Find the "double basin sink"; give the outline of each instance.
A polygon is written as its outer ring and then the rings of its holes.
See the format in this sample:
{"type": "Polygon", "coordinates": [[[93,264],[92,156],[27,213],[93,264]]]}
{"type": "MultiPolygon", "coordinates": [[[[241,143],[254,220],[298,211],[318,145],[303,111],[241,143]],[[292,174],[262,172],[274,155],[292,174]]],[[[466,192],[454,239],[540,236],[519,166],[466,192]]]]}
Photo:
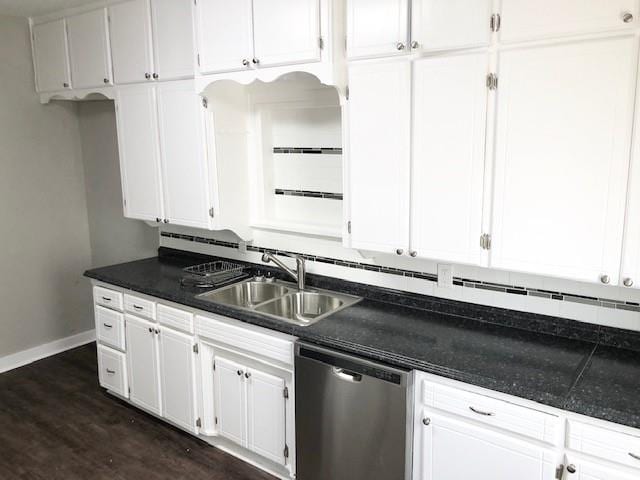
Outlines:
{"type": "Polygon", "coordinates": [[[199,299],[210,302],[239,308],[251,311],[301,326],[307,326],[317,322],[330,315],[357,303],[360,298],[328,291],[313,289],[306,289],[300,292],[295,285],[276,280],[255,277],[220,289],[211,291],[198,295],[199,299]]]}

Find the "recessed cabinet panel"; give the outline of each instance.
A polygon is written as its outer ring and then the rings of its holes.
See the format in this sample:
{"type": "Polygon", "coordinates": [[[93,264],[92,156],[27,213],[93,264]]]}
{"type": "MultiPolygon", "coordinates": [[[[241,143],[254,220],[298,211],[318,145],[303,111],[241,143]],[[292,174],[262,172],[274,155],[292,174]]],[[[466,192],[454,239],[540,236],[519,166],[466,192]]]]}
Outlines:
{"type": "Polygon", "coordinates": [[[500,39],[505,42],[511,42],[532,39],[637,27],[639,18],[638,0],[593,0],[589,1],[581,0],[502,0],[500,39]]]}
{"type": "Polygon", "coordinates": [[[206,150],[206,144],[204,138],[204,110],[201,97],[196,94],[193,81],[183,81],[158,84],[157,96],[163,179],[164,204],[165,218],[170,222],[185,226],[209,228],[209,186],[206,150]]]}
{"type": "Polygon", "coordinates": [[[508,51],[501,54],[498,95],[494,201],[491,264],[497,268],[570,278],[587,281],[617,284],[620,266],[634,98],[637,53],[636,40],[630,36],[508,51]]]}
{"type": "Polygon", "coordinates": [[[381,62],[351,65],[349,69],[349,169],[351,244],[353,248],[391,253],[399,249],[406,253],[409,243],[410,133],[411,68],[409,61],[394,59],[381,62]]]}
{"type": "Polygon", "coordinates": [[[380,56],[402,54],[408,52],[410,46],[408,36],[409,17],[408,12],[409,0],[347,0],[347,54],[349,58],[380,56]]]}
{"type": "Polygon", "coordinates": [[[492,13],[492,0],[413,0],[412,13],[412,41],[418,42],[415,47],[424,50],[437,50],[488,45],[491,33],[490,20],[492,13]]]}
{"type": "Polygon", "coordinates": [[[246,392],[244,378],[245,368],[241,365],[219,356],[215,356],[214,386],[216,403],[215,408],[219,434],[241,445],[246,447],[246,392]]]}
{"type": "Polygon", "coordinates": [[[249,68],[253,55],[252,22],[252,13],[251,0],[235,0],[231,2],[224,0],[200,0],[198,4],[200,24],[199,34],[200,38],[200,71],[204,73],[239,70],[249,68]]]}
{"type": "Polygon", "coordinates": [[[123,192],[125,204],[124,209],[126,217],[152,221],[163,218],[161,186],[160,181],[160,156],[157,130],[157,111],[155,91],[153,86],[143,85],[119,87],[116,99],[116,113],[123,192]]]}
{"type": "Polygon", "coordinates": [[[160,80],[175,79],[193,77],[194,73],[194,49],[193,2],[184,0],[152,0],[153,45],[155,72],[160,80]]]}
{"type": "Polygon", "coordinates": [[[61,19],[54,21],[35,25],[32,27],[37,89],[40,92],[46,92],[66,89],[71,87],[67,41],[65,26],[65,20],[61,19]]]}
{"type": "Polygon", "coordinates": [[[272,65],[292,63],[304,63],[320,60],[320,47],[319,0],[253,0],[254,55],[259,65],[272,65]]]}
{"type": "Polygon", "coordinates": [[[151,46],[152,40],[149,0],[134,0],[109,6],[111,40],[115,83],[119,84],[128,83],[137,83],[152,80],[154,69],[151,46]]]}
{"type": "Polygon", "coordinates": [[[162,415],[160,392],[159,360],[158,351],[157,326],[152,323],[130,315],[125,315],[126,329],[127,361],[129,372],[130,390],[130,398],[132,402],[154,413],[162,415]]]}
{"type": "Polygon", "coordinates": [[[487,100],[487,88],[483,82],[488,70],[488,55],[483,53],[427,58],[415,62],[413,69],[414,103],[411,221],[411,250],[421,257],[465,263],[478,264],[481,260],[481,249],[479,243],[482,225],[484,161],[487,100]]]}
{"type": "Polygon", "coordinates": [[[107,12],[105,8],[66,18],[67,24],[70,58],[73,83],[74,88],[86,88],[103,86],[111,84],[111,54],[109,46],[109,39],[107,25],[107,12]]]}

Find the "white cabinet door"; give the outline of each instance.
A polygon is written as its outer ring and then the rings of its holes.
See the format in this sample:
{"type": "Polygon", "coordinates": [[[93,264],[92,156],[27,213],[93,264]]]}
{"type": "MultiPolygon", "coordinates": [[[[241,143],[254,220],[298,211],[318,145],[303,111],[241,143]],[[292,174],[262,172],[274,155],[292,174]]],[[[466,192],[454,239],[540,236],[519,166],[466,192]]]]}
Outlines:
{"type": "Polygon", "coordinates": [[[500,39],[505,42],[509,42],[548,37],[552,37],[601,31],[636,27],[638,23],[638,0],[537,0],[533,2],[529,0],[502,0],[500,39]],[[629,13],[631,17],[625,17],[629,13]]]}
{"type": "Polygon", "coordinates": [[[281,378],[250,368],[247,383],[247,412],[248,448],[262,456],[280,464],[285,465],[284,449],[286,442],[286,400],[284,396],[285,381],[281,378]]]}
{"type": "Polygon", "coordinates": [[[164,206],[165,219],[180,225],[202,228],[209,228],[209,210],[211,206],[209,199],[209,178],[204,131],[204,111],[201,98],[196,94],[193,80],[158,84],[157,91],[158,115],[163,178],[164,206]]]}
{"type": "Polygon", "coordinates": [[[145,82],[152,79],[154,69],[152,51],[152,39],[149,0],[132,0],[125,2],[109,6],[111,42],[115,83],[119,84],[145,82]]]}
{"type": "Polygon", "coordinates": [[[501,54],[498,93],[494,204],[491,261],[493,267],[595,282],[617,284],[619,275],[634,100],[637,48],[633,37],[614,38],[509,51],[501,54]]]}
{"type": "Polygon", "coordinates": [[[111,54],[109,44],[107,10],[103,8],[67,18],[67,24],[71,69],[74,88],[87,88],[107,85],[112,83],[111,74],[111,54]]]}
{"type": "Polygon", "coordinates": [[[409,245],[410,131],[411,68],[409,62],[403,59],[393,59],[374,63],[354,64],[349,67],[349,157],[348,192],[350,204],[351,247],[391,253],[399,249],[406,251],[409,245]]]}
{"type": "Polygon", "coordinates": [[[320,48],[319,41],[320,35],[319,0],[253,0],[254,56],[260,64],[266,66],[282,64],[305,63],[320,60],[320,48]]]}
{"type": "Polygon", "coordinates": [[[214,377],[215,409],[219,434],[241,445],[246,447],[246,390],[244,378],[247,369],[239,364],[216,355],[214,359],[215,365],[214,377]]]}
{"type": "Polygon", "coordinates": [[[413,0],[412,9],[412,41],[418,42],[416,47],[426,51],[479,46],[485,46],[489,44],[491,34],[490,21],[492,13],[492,0],[413,0]]]}
{"type": "Polygon", "coordinates": [[[116,98],[116,113],[120,162],[125,216],[150,221],[156,221],[163,218],[161,185],[160,180],[160,158],[157,121],[157,111],[155,89],[149,85],[119,87],[116,98]]]}
{"type": "Polygon", "coordinates": [[[206,73],[247,69],[253,57],[252,15],[251,0],[235,0],[231,2],[224,0],[200,0],[198,4],[199,14],[199,36],[200,72],[206,73]],[[247,61],[247,65],[242,64],[247,61]]]}
{"type": "Polygon", "coordinates": [[[195,354],[193,350],[194,344],[193,336],[177,332],[165,327],[160,327],[160,361],[162,404],[162,416],[168,420],[194,433],[197,431],[196,420],[196,385],[195,354]]]}
{"type": "Polygon", "coordinates": [[[565,461],[565,465],[563,480],[637,480],[638,474],[632,474],[627,471],[618,470],[610,466],[589,462],[573,458],[570,456],[565,461]],[[568,468],[572,469],[573,473],[569,472],[568,468]]]}
{"type": "Polygon", "coordinates": [[[406,53],[409,49],[408,29],[409,23],[409,0],[347,0],[347,54],[349,58],[368,57],[401,54],[406,53]]]}
{"type": "Polygon", "coordinates": [[[65,20],[62,19],[32,26],[34,59],[36,76],[36,87],[39,92],[55,91],[70,88],[71,84],[65,20]]]}
{"type": "Polygon", "coordinates": [[[159,80],[175,79],[193,77],[194,73],[194,49],[193,2],[184,0],[152,0],[153,45],[155,72],[159,80]]]}
{"type": "Polygon", "coordinates": [[[416,61],[413,68],[414,104],[411,204],[411,250],[421,257],[455,262],[480,264],[482,251],[479,242],[482,226],[486,118],[488,90],[484,82],[488,69],[488,56],[485,52],[444,57],[431,57],[416,61]]]}
{"type": "Polygon", "coordinates": [[[127,362],[129,375],[130,401],[158,415],[162,414],[160,391],[159,360],[158,351],[158,341],[156,332],[157,326],[150,322],[131,315],[125,315],[126,328],[127,362]]]}
{"type": "Polygon", "coordinates": [[[415,433],[421,444],[417,446],[420,457],[415,468],[419,470],[413,477],[417,480],[515,480],[555,480],[555,452],[506,434],[498,434],[491,430],[464,422],[434,415],[425,412],[423,417],[428,419],[429,425],[421,424],[420,430],[415,433]]]}

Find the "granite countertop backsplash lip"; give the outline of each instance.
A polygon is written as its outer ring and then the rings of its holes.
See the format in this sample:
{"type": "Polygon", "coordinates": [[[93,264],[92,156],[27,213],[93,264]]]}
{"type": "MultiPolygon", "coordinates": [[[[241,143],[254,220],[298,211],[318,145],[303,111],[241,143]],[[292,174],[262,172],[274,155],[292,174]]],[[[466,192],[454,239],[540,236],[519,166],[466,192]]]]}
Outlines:
{"type": "MultiPolygon", "coordinates": [[[[308,276],[310,286],[361,296],[364,300],[309,327],[300,327],[244,310],[203,301],[195,297],[204,290],[180,287],[182,268],[220,258],[161,247],[157,257],[88,270],[85,276],[102,282],[296,336],[305,341],[351,353],[406,369],[415,369],[551,406],[633,427],[640,428],[640,412],[636,404],[640,395],[640,383],[625,379],[629,375],[640,379],[640,333],[553,317],[484,306],[364,285],[312,274],[308,276]],[[621,367],[625,375],[618,375],[621,367]]],[[[252,274],[258,271],[283,278],[281,271],[267,266],[246,263],[252,274]]]]}

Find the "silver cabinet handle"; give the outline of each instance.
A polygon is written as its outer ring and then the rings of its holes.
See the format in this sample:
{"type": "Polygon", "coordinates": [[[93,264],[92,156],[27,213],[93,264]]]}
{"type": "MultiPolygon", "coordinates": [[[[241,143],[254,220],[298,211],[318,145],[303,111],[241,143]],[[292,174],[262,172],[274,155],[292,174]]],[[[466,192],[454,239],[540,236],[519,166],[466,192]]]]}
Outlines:
{"type": "Polygon", "coordinates": [[[102,300],[106,302],[110,302],[113,300],[109,297],[102,296],[102,300]]]}
{"type": "Polygon", "coordinates": [[[405,49],[405,44],[401,42],[398,42],[396,45],[396,49],[399,51],[401,51],[405,49]]]}
{"type": "Polygon", "coordinates": [[[157,80],[159,77],[160,76],[156,73],[153,73],[153,78],[157,80]]]}
{"type": "Polygon", "coordinates": [[[151,78],[151,74],[149,73],[145,73],[145,79],[149,80],[151,78]]]}
{"type": "Polygon", "coordinates": [[[600,277],[601,283],[605,284],[605,285],[610,283],[610,276],[605,274],[600,277]]]}
{"type": "Polygon", "coordinates": [[[624,286],[627,287],[632,287],[634,284],[634,282],[632,278],[625,278],[623,282],[624,286]]]}
{"type": "Polygon", "coordinates": [[[496,415],[492,412],[487,412],[479,410],[473,407],[474,406],[469,406],[469,410],[477,414],[485,416],[493,416],[496,415]]]}
{"type": "Polygon", "coordinates": [[[156,217],[156,221],[157,223],[161,223],[162,220],[158,217],[156,217]]]}
{"type": "Polygon", "coordinates": [[[106,371],[108,374],[112,375],[116,373],[114,370],[111,370],[107,368],[106,371]]]}
{"type": "Polygon", "coordinates": [[[571,464],[566,467],[568,473],[573,474],[577,471],[575,465],[571,464]]]}
{"type": "Polygon", "coordinates": [[[416,49],[420,47],[419,42],[418,42],[414,40],[414,41],[411,42],[411,47],[412,49],[416,49]]]}
{"type": "Polygon", "coordinates": [[[103,81],[106,85],[107,84],[111,81],[107,78],[104,78],[103,81]]]}
{"type": "Polygon", "coordinates": [[[247,65],[248,67],[250,63],[249,60],[245,59],[242,60],[242,65],[246,67],[247,65]]]}
{"type": "Polygon", "coordinates": [[[635,454],[631,452],[629,452],[628,455],[632,458],[636,460],[639,460],[640,462],[640,456],[639,454],[635,454]]]}
{"type": "Polygon", "coordinates": [[[160,330],[159,329],[155,329],[155,334],[158,334],[156,335],[160,334],[160,330]]]}
{"type": "Polygon", "coordinates": [[[254,65],[258,65],[260,62],[258,58],[254,58],[253,57],[252,62],[254,65]]]}
{"type": "Polygon", "coordinates": [[[249,379],[251,377],[251,373],[250,372],[246,372],[244,375],[246,379],[249,379]]]}
{"type": "Polygon", "coordinates": [[[149,332],[153,334],[154,333],[154,329],[150,327],[148,330],[149,332]]]}
{"type": "Polygon", "coordinates": [[[403,249],[397,249],[396,252],[397,255],[403,255],[404,252],[403,249]]]}
{"type": "Polygon", "coordinates": [[[69,83],[65,82],[64,81],[63,86],[64,88],[68,88],[69,87],[69,83]]]}
{"type": "Polygon", "coordinates": [[[109,329],[113,328],[113,326],[109,324],[103,323],[103,325],[104,327],[109,329]]]}
{"type": "Polygon", "coordinates": [[[417,258],[417,251],[410,251],[410,256],[415,258],[416,256],[417,258]]]}
{"type": "Polygon", "coordinates": [[[169,219],[165,219],[162,221],[166,224],[170,223],[170,220],[169,219]]]}
{"type": "Polygon", "coordinates": [[[422,421],[423,425],[428,426],[430,425],[431,421],[431,419],[427,417],[424,417],[422,421]]]}
{"type": "Polygon", "coordinates": [[[623,14],[622,17],[623,22],[628,24],[629,23],[633,22],[634,18],[634,17],[631,13],[627,12],[623,14]]]}
{"type": "Polygon", "coordinates": [[[133,308],[139,311],[144,309],[143,308],[143,307],[137,305],[133,305],[133,308]]]}

